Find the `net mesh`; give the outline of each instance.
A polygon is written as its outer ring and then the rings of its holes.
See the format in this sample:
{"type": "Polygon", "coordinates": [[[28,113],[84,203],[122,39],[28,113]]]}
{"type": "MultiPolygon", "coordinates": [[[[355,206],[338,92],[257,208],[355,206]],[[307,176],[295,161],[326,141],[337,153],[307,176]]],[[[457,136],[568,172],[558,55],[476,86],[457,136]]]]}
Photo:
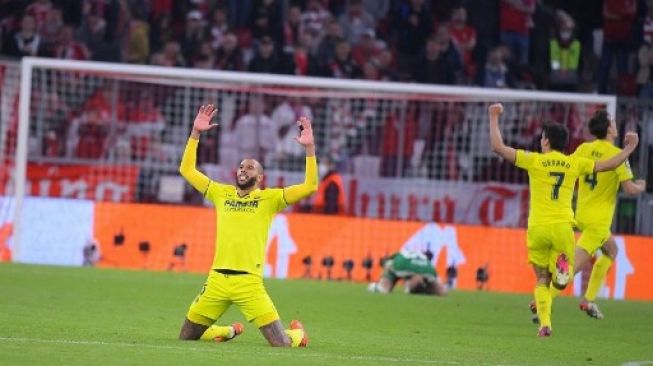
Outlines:
{"type": "MultiPolygon", "coordinates": [[[[188,268],[207,268],[212,255],[215,230],[212,211],[195,207],[114,205],[118,203],[172,203],[201,206],[207,204],[178,174],[179,163],[196,111],[203,102],[217,104],[219,128],[202,137],[198,153],[198,167],[213,179],[232,183],[236,166],[245,156],[259,159],[266,166],[266,186],[280,186],[303,181],[304,151],[292,140],[297,134],[295,120],[302,115],[312,118],[321,170],[333,169],[343,176],[346,199],[346,214],[359,217],[413,221],[406,226],[372,220],[339,220],[300,215],[276,218],[272,228],[270,250],[278,262],[294,253],[313,256],[315,277],[322,259],[333,255],[338,267],[335,276],[345,276],[340,264],[346,258],[355,259],[360,272],[360,259],[371,255],[377,273],[379,255],[388,255],[395,242],[403,242],[426,222],[525,227],[528,207],[527,175],[494,155],[490,150],[487,123],[487,98],[472,93],[463,97],[443,94],[385,92],[373,89],[331,88],[266,85],[174,77],[165,72],[157,76],[123,73],[64,71],[35,66],[32,72],[29,118],[27,195],[82,198],[99,202],[92,208],[94,235],[102,245],[105,264],[112,265],[111,258],[120,258],[131,266],[164,269],[177,266],[181,244],[189,243],[188,268]],[[311,227],[294,242],[288,239],[288,221],[297,227],[311,227]],[[316,244],[315,249],[305,250],[306,241],[316,244]]],[[[496,97],[506,108],[500,124],[506,144],[537,151],[542,123],[548,119],[564,123],[571,132],[569,152],[589,136],[583,125],[596,109],[606,107],[600,102],[552,102],[540,100],[518,101],[496,97]]],[[[0,186],[5,194],[11,193],[11,175],[16,144],[19,77],[19,64],[1,64],[1,151],[3,163],[0,186]]],[[[445,230],[428,223],[426,232],[411,242],[415,249],[456,253],[455,235],[445,236],[445,230]]],[[[624,103],[618,110],[620,129],[647,131],[653,124],[641,124],[653,116],[650,104],[624,103]]],[[[650,164],[648,140],[642,135],[647,150],[639,150],[631,161],[643,175],[650,164]]],[[[3,198],[0,224],[10,221],[12,202],[3,198]]],[[[287,210],[309,212],[315,202],[309,199],[287,210]]],[[[481,250],[488,259],[496,249],[493,243],[481,250]]],[[[465,258],[448,255],[448,262],[462,263],[465,258]]],[[[265,273],[279,275],[272,261],[265,273]]]]}
{"type": "MultiPolygon", "coordinates": [[[[201,202],[200,198],[185,187],[180,195],[177,168],[194,116],[201,103],[215,103],[219,108],[219,130],[203,137],[198,154],[198,164],[217,166],[226,171],[234,168],[243,157],[252,157],[261,161],[269,172],[303,172],[303,151],[295,142],[297,117],[303,115],[312,118],[319,157],[344,175],[361,179],[411,179],[416,181],[525,183],[526,175],[492,155],[488,142],[486,101],[471,95],[465,98],[440,95],[384,93],[372,90],[360,92],[343,89],[297,88],[186,80],[169,77],[63,71],[34,68],[30,109],[29,165],[28,176],[37,176],[47,167],[64,165],[74,174],[89,174],[94,182],[114,182],[100,189],[90,184],[59,188],[51,184],[31,185],[29,193],[43,195],[64,195],[81,198],[135,202],[201,202]]],[[[501,121],[506,143],[520,148],[537,149],[541,123],[549,119],[564,123],[571,131],[571,150],[587,136],[582,123],[602,104],[531,101],[523,102],[504,101],[506,111],[501,121]]],[[[15,139],[14,123],[3,136],[6,141],[3,146],[11,148],[15,139]]],[[[15,93],[5,101],[3,87],[3,106],[15,104],[15,93]]]]}

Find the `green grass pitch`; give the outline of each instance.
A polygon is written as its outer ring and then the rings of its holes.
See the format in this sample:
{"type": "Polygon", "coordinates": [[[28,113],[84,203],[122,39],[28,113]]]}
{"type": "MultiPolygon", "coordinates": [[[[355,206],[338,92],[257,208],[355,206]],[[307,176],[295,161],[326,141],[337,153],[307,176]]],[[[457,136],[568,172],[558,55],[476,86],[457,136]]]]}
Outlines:
{"type": "MultiPolygon", "coordinates": [[[[529,296],[491,293],[455,292],[445,298],[409,296],[400,291],[388,296],[367,293],[363,284],[309,281],[267,281],[267,286],[285,324],[295,317],[303,321],[312,340],[307,349],[282,349],[269,347],[256,328],[247,323],[244,335],[230,343],[184,342],[175,339],[189,303],[200,289],[204,279],[202,275],[0,264],[0,365],[375,365],[635,365],[653,364],[653,302],[600,301],[607,319],[600,321],[591,319],[577,309],[577,299],[561,298],[555,302],[553,338],[539,339],[527,308],[529,296]]],[[[223,324],[244,320],[236,308],[232,307],[222,319],[223,324]]]]}

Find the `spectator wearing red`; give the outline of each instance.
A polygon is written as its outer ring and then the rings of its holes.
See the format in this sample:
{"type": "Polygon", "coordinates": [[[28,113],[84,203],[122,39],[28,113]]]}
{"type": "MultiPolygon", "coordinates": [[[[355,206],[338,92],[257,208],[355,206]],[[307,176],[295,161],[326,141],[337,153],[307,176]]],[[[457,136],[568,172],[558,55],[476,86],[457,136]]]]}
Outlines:
{"type": "Polygon", "coordinates": [[[467,77],[471,77],[474,73],[473,51],[476,46],[477,39],[476,30],[471,26],[467,24],[467,9],[463,6],[459,6],[453,9],[450,23],[449,24],[449,31],[454,45],[458,51],[461,57],[464,72],[467,77]]]}
{"type": "Polygon", "coordinates": [[[530,30],[532,26],[532,16],[535,12],[536,0],[501,0],[500,7],[500,39],[502,43],[510,47],[512,53],[515,57],[516,62],[520,65],[525,65],[529,64],[530,30]]]}
{"type": "Polygon", "coordinates": [[[417,102],[410,102],[402,107],[395,108],[388,116],[385,121],[382,134],[381,170],[380,175],[386,177],[405,176],[410,166],[410,161],[414,151],[414,144],[418,134],[417,113],[417,102]],[[398,166],[401,160],[401,171],[398,166]]]}
{"type": "Polygon", "coordinates": [[[597,75],[598,89],[599,93],[606,94],[608,87],[608,81],[613,59],[616,59],[617,73],[617,78],[620,79],[628,73],[628,64],[629,44],[630,40],[633,35],[633,25],[637,11],[637,0],[604,0],[603,7],[603,43],[601,57],[597,75]]]}
{"type": "Polygon", "coordinates": [[[145,160],[150,154],[151,142],[157,133],[159,133],[165,128],[165,120],[155,103],[154,99],[151,93],[147,91],[142,91],[131,106],[131,108],[127,108],[127,113],[124,118],[126,125],[126,135],[130,140],[132,160],[145,160]]]}
{"type": "Polygon", "coordinates": [[[71,60],[86,60],[90,59],[90,52],[83,43],[79,42],[74,39],[74,30],[69,26],[63,26],[59,33],[59,42],[54,51],[54,56],[55,58],[71,60]]]}
{"type": "Polygon", "coordinates": [[[101,158],[105,154],[108,140],[109,130],[108,121],[102,118],[100,112],[94,109],[90,109],[85,111],[79,119],[72,125],[78,127],[69,133],[75,140],[74,151],[74,156],[78,158],[93,159],[101,158]]]}
{"type": "Polygon", "coordinates": [[[220,70],[237,71],[241,71],[245,70],[243,55],[238,43],[238,39],[234,33],[227,33],[225,36],[221,46],[216,53],[216,61],[215,68],[220,70]]]}
{"type": "Polygon", "coordinates": [[[374,30],[370,29],[361,36],[359,43],[352,48],[352,57],[354,61],[360,67],[362,67],[373,58],[378,56],[386,47],[384,42],[376,39],[374,30]]]}

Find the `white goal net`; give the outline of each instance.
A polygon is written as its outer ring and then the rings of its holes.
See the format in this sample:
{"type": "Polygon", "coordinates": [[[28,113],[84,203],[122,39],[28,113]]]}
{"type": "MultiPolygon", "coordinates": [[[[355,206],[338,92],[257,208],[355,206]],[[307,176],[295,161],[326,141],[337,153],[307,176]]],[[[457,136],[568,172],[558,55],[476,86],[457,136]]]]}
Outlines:
{"type": "MultiPolygon", "coordinates": [[[[213,178],[231,182],[233,171],[242,157],[255,157],[265,165],[268,186],[295,182],[303,177],[303,151],[293,141],[297,116],[306,115],[312,119],[321,169],[338,171],[345,180],[346,215],[386,219],[447,222],[515,227],[525,224],[524,200],[526,175],[493,155],[489,147],[486,109],[489,102],[503,102],[506,109],[501,124],[508,145],[537,150],[542,122],[552,120],[565,124],[571,132],[570,150],[587,138],[584,127],[589,117],[600,107],[616,112],[616,98],[606,96],[501,90],[296,77],[26,58],[23,62],[20,108],[17,97],[18,84],[2,80],[2,129],[0,135],[3,157],[2,194],[15,197],[15,204],[22,208],[25,197],[65,197],[101,202],[166,203],[201,205],[203,199],[179,178],[178,166],[197,108],[203,103],[217,104],[219,128],[202,138],[198,154],[199,167],[213,178]]],[[[308,200],[292,210],[310,211],[312,203],[308,200]]],[[[162,222],[143,220],[143,225],[166,225],[162,222]]],[[[15,64],[3,72],[19,74],[15,64]]],[[[17,214],[14,227],[27,218],[17,214]]],[[[215,233],[206,232],[208,241],[215,233]]]]}

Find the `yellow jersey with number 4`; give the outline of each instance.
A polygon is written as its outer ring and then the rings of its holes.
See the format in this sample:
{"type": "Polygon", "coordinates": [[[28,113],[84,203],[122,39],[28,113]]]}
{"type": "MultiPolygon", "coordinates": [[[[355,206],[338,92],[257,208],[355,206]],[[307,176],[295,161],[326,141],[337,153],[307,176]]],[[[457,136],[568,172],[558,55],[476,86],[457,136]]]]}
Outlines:
{"type": "Polygon", "coordinates": [[[572,198],[576,180],[580,176],[593,173],[595,164],[592,160],[578,156],[569,156],[556,151],[544,153],[531,152],[523,150],[517,150],[516,155],[515,165],[528,171],[529,178],[530,204],[528,226],[558,223],[574,223],[574,214],[572,208],[572,198]]]}
{"type": "MultiPolygon", "coordinates": [[[[633,175],[627,160],[614,170],[610,171],[589,174],[581,177],[579,184],[578,198],[576,210],[576,220],[582,224],[599,224],[607,227],[611,226],[616,203],[617,195],[621,182],[632,179],[633,175]]],[[[608,140],[596,140],[595,141],[583,143],[577,148],[573,155],[574,156],[586,158],[596,161],[601,161],[609,159],[618,154],[621,150],[608,140]]]]}

